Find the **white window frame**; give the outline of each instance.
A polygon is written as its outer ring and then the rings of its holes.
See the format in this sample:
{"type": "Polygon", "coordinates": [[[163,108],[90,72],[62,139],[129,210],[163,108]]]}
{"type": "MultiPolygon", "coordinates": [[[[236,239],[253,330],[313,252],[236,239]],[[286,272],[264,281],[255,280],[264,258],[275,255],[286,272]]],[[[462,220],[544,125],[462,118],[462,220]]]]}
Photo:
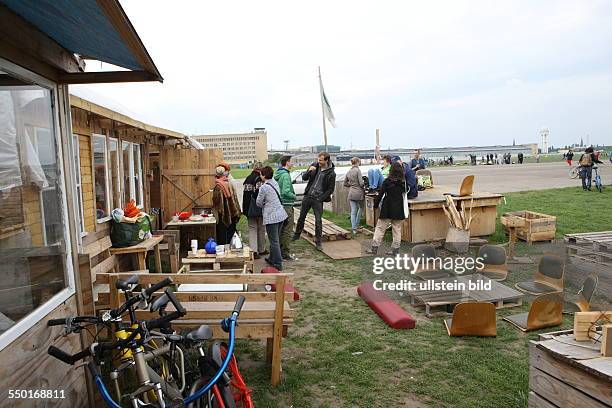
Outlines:
{"type": "MultiPolygon", "coordinates": [[[[65,275],[67,286],[44,303],[24,317],[6,331],[0,335],[0,352],[30,329],[50,313],[75,294],[75,274],[73,268],[70,230],[68,226],[64,231],[64,239],[67,247],[65,262],[65,275]]],[[[68,221],[68,214],[67,197],[64,179],[64,162],[59,116],[58,89],[57,84],[20,66],[0,58],[0,69],[8,74],[48,89],[51,94],[53,129],[58,161],[58,187],[61,191],[62,218],[68,221]]],[[[66,109],[65,123],[70,123],[70,110],[66,109]]],[[[68,98],[66,94],[64,100],[68,103],[68,98]]],[[[63,129],[67,135],[68,129],[63,129]]]]}
{"type": "MultiPolygon", "coordinates": [[[[104,142],[104,159],[105,165],[104,170],[106,197],[106,211],[108,215],[105,217],[98,219],[96,214],[96,223],[100,224],[109,221],[111,218],[111,212],[109,196],[110,192],[110,184],[108,166],[108,155],[109,157],[108,147],[107,136],[102,134],[97,134],[93,133],[91,137],[92,137],[92,160],[95,167],[95,159],[94,142],[93,144],[95,138],[101,138],[104,142]]],[[[92,175],[92,179],[94,187],[94,209],[96,208],[97,204],[96,200],[95,187],[95,168],[92,175]]]]}
{"type": "Polygon", "coordinates": [[[121,166],[122,180],[125,180],[125,163],[123,163],[124,158],[123,151],[123,147],[124,145],[128,147],[128,161],[129,159],[128,168],[129,172],[128,177],[129,183],[130,197],[124,197],[124,201],[132,200],[136,201],[137,208],[142,209],[144,208],[144,192],[142,174],[142,153],[140,144],[127,141],[121,141],[121,156],[122,164],[121,166]],[[134,147],[137,147],[138,156],[137,160],[134,159],[134,147]],[[138,186],[135,181],[136,171],[138,174],[138,186]],[[136,169],[135,163],[137,163],[137,167],[136,169]]]}
{"type": "Polygon", "coordinates": [[[80,147],[79,134],[72,134],[72,140],[73,158],[75,166],[75,201],[74,206],[78,209],[79,215],[79,234],[81,238],[87,235],[85,224],[83,201],[83,194],[81,173],[80,150],[79,145],[80,147]]]}
{"type": "MultiPolygon", "coordinates": [[[[115,208],[122,208],[121,198],[123,193],[122,178],[122,172],[121,161],[122,153],[121,146],[122,146],[121,142],[118,138],[112,137],[108,137],[107,148],[108,153],[107,156],[108,161],[107,162],[108,170],[112,167],[110,162],[111,158],[110,142],[112,141],[116,142],[117,146],[116,157],[116,167],[118,178],[118,187],[117,189],[118,193],[118,197],[119,202],[117,203],[114,202],[114,193],[112,190],[112,186],[113,185],[109,184],[109,188],[113,197],[113,203],[115,206],[115,208]]],[[[111,182],[112,182],[112,174],[108,171],[108,175],[111,182]]]]}

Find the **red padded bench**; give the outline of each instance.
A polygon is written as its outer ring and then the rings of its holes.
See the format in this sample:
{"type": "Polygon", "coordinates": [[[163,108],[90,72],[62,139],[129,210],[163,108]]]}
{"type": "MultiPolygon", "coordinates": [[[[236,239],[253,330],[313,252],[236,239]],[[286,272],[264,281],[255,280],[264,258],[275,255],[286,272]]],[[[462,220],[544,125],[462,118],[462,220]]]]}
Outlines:
{"type": "MultiPolygon", "coordinates": [[[[285,284],[285,292],[293,292],[293,300],[295,301],[299,301],[300,297],[300,296],[296,289],[290,284],[285,284]]],[[[271,266],[267,266],[267,267],[262,268],[261,273],[264,274],[272,274],[279,273],[279,272],[276,268],[271,266]]],[[[269,284],[270,288],[269,290],[275,292],[277,287],[273,284],[269,284]]],[[[267,286],[266,289],[268,289],[267,286]]]]}
{"type": "Polygon", "coordinates": [[[386,322],[391,327],[397,329],[411,329],[415,327],[416,323],[415,319],[411,316],[395,302],[388,297],[383,291],[376,290],[373,286],[371,282],[364,282],[357,288],[357,292],[362,299],[378,314],[380,318],[386,322]]]}

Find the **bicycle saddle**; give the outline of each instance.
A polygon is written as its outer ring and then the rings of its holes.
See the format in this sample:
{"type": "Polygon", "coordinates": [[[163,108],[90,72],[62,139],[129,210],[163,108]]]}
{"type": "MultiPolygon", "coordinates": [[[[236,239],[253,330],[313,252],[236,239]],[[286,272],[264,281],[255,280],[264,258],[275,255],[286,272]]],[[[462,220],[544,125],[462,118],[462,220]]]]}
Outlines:
{"type": "Polygon", "coordinates": [[[131,277],[126,280],[122,280],[120,279],[116,281],[116,288],[119,289],[125,290],[129,289],[129,286],[138,283],[139,279],[138,275],[132,275],[131,277]]]}
{"type": "Polygon", "coordinates": [[[190,332],[186,335],[186,338],[191,341],[197,342],[198,341],[203,341],[211,339],[213,337],[213,333],[211,328],[207,325],[201,325],[198,329],[190,332]]]}
{"type": "Polygon", "coordinates": [[[591,167],[594,169],[598,169],[598,167],[596,166],[591,167]]]}

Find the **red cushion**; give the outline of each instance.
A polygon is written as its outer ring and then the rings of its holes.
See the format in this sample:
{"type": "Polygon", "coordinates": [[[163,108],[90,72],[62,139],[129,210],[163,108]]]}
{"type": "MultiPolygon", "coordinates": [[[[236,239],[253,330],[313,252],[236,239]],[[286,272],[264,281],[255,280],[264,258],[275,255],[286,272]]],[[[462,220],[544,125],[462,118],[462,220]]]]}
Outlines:
{"type": "Polygon", "coordinates": [[[416,323],[415,319],[411,316],[395,302],[388,297],[383,291],[377,290],[374,288],[371,282],[363,282],[357,289],[359,296],[363,298],[368,305],[373,310],[391,327],[397,329],[410,329],[414,328],[416,323]]]}
{"type": "MultiPolygon", "coordinates": [[[[299,301],[300,297],[300,296],[296,289],[290,284],[285,284],[285,292],[292,292],[294,293],[293,298],[294,301],[299,301]]],[[[271,266],[267,266],[267,267],[262,268],[261,273],[264,274],[272,274],[279,273],[279,271],[275,268],[271,266]]],[[[275,284],[270,284],[271,288],[271,291],[276,291],[276,289],[275,284]]]]}

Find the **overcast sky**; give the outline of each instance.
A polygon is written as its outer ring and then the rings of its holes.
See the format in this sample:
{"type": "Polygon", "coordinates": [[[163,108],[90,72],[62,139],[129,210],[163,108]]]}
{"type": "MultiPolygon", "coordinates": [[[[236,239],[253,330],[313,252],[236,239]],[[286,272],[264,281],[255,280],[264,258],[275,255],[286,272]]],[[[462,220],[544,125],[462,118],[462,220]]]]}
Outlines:
{"type": "Polygon", "coordinates": [[[550,143],[555,146],[576,142],[589,133],[591,143],[612,143],[612,1],[597,1],[351,1],[196,1],[120,0],[163,77],[164,84],[141,83],[86,86],[95,93],[118,102],[143,120],[189,134],[226,133],[265,127],[268,131],[268,144],[279,149],[287,138],[293,147],[322,143],[321,109],[316,67],[321,66],[325,90],[336,118],[337,128],[328,127],[329,143],[349,147],[373,148],[376,128],[380,128],[382,147],[430,147],[496,144],[539,142],[539,128],[550,128],[550,143]]]}

